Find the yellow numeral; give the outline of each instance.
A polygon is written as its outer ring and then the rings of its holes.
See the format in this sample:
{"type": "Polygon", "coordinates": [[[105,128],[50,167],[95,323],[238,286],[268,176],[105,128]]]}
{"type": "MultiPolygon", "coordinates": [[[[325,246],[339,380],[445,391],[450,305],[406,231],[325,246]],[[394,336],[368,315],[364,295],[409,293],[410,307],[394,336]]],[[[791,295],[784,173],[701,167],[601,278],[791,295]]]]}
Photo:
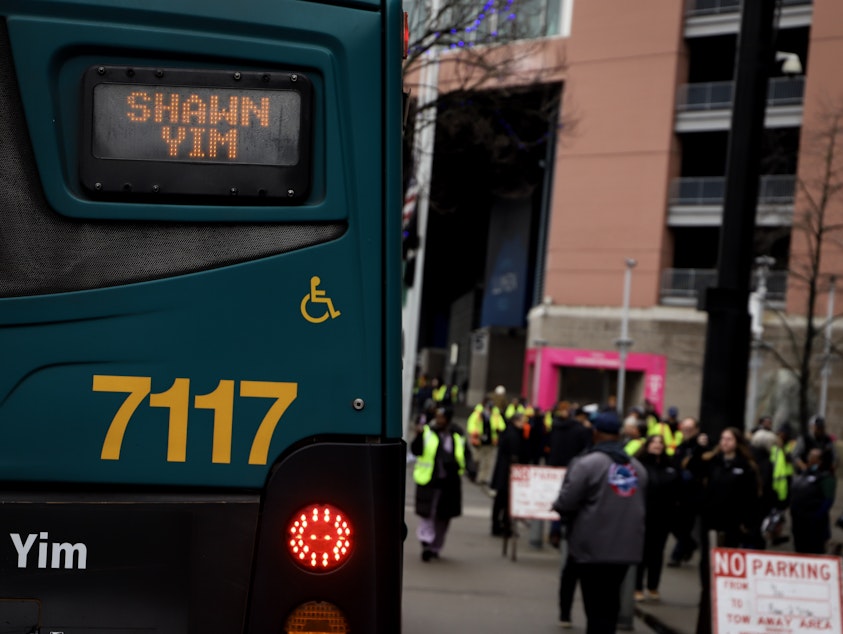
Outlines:
{"type": "Polygon", "coordinates": [[[197,395],[194,400],[194,407],[198,409],[209,409],[214,410],[212,456],[212,462],[228,464],[231,462],[231,453],[233,426],[233,412],[234,380],[221,380],[214,391],[205,395],[197,395]]]}
{"type": "Polygon", "coordinates": [[[240,381],[240,397],[272,398],[276,399],[264,417],[255,435],[250,452],[248,463],[255,465],[263,465],[267,463],[270,443],[276,427],[282,415],[297,396],[298,383],[250,381],[240,381]]]}
{"type": "Polygon", "coordinates": [[[151,377],[114,376],[106,375],[93,375],[93,391],[127,393],[129,394],[114,416],[105,437],[101,453],[101,460],[119,460],[123,439],[129,420],[142,401],[151,392],[151,377]]]}
{"type": "MultiPolygon", "coordinates": [[[[149,395],[149,407],[169,409],[168,425],[167,462],[186,462],[190,381],[186,378],[177,378],[169,389],[160,393],[151,394],[151,377],[93,375],[93,390],[100,392],[116,392],[128,394],[112,420],[105,437],[101,453],[101,460],[119,460],[124,436],[130,419],[144,399],[149,395]]],[[[266,465],[271,440],[278,423],[289,406],[297,397],[298,383],[258,381],[240,381],[240,397],[275,399],[258,427],[251,446],[248,464],[266,465]]],[[[193,406],[197,409],[214,410],[212,456],[212,463],[231,464],[233,428],[234,380],[221,380],[212,393],[194,396],[193,406]]]]}
{"type": "Polygon", "coordinates": [[[185,462],[186,458],[189,386],[189,379],[177,378],[168,390],[162,393],[150,394],[150,407],[163,407],[170,409],[168,431],[167,462],[185,462]]]}

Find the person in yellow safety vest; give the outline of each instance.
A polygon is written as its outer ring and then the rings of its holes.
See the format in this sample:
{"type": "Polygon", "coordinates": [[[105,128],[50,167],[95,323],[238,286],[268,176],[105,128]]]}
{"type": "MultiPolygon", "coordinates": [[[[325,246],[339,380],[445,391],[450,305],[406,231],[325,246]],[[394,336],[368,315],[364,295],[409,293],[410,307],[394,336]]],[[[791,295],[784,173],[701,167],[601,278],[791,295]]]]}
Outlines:
{"type": "Polygon", "coordinates": [[[623,438],[624,444],[623,446],[624,452],[633,457],[644,444],[645,440],[641,435],[641,428],[638,419],[634,416],[629,416],[624,420],[623,433],[623,438]]]}
{"type": "Polygon", "coordinates": [[[790,426],[786,422],[777,429],[777,443],[770,449],[770,457],[773,467],[773,488],[781,509],[786,508],[789,502],[790,486],[794,472],[794,467],[791,460],[791,454],[797,441],[792,438],[793,434],[790,426]]]}
{"type": "Polygon", "coordinates": [[[668,417],[665,421],[660,421],[653,411],[647,417],[647,436],[659,435],[663,437],[665,444],[665,452],[670,456],[674,455],[677,447],[682,441],[682,433],[678,428],[678,409],[672,405],[668,411],[668,417]]]}
{"type": "Polygon", "coordinates": [[[525,400],[522,396],[521,398],[513,399],[508,405],[505,410],[504,415],[505,420],[507,421],[511,420],[515,413],[525,413],[525,400]]]}
{"type": "Polygon", "coordinates": [[[460,394],[460,387],[456,384],[451,384],[449,388],[450,399],[452,404],[456,404],[459,402],[460,394]]]}
{"type": "Polygon", "coordinates": [[[445,541],[451,519],[460,515],[462,511],[462,477],[467,471],[470,479],[475,475],[471,451],[459,429],[452,425],[452,412],[450,408],[441,407],[436,410],[434,421],[429,425],[419,425],[410,447],[413,454],[418,457],[415,464],[413,476],[416,485],[415,512],[420,517],[416,533],[422,547],[421,559],[426,562],[438,557],[445,541]]]}
{"type": "Polygon", "coordinates": [[[434,378],[432,382],[433,387],[432,392],[432,396],[434,400],[437,404],[443,403],[448,395],[448,389],[446,385],[441,382],[439,378],[434,378]]]}
{"type": "Polygon", "coordinates": [[[484,486],[490,486],[497,453],[498,436],[507,427],[498,407],[494,406],[491,399],[486,399],[485,403],[477,404],[468,418],[466,428],[477,464],[477,483],[484,486]]]}

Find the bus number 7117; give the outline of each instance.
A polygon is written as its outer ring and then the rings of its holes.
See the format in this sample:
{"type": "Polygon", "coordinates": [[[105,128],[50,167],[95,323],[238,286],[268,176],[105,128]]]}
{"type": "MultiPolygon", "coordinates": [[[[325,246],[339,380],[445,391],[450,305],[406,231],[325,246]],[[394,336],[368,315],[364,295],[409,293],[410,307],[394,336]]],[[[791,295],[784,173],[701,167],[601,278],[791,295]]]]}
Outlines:
{"type": "MultiPolygon", "coordinates": [[[[124,436],[131,417],[148,395],[150,407],[169,409],[167,462],[186,462],[188,415],[190,407],[189,378],[176,378],[168,390],[158,393],[151,393],[152,377],[133,376],[93,375],[93,391],[126,393],[127,397],[114,415],[104,439],[101,455],[101,460],[119,460],[124,436]]],[[[263,465],[267,463],[269,447],[275,429],[281,417],[297,396],[298,383],[259,381],[240,381],[239,396],[247,398],[268,398],[275,399],[260,424],[252,442],[248,463],[252,465],[263,465]]],[[[194,409],[208,409],[214,412],[213,428],[212,463],[227,464],[231,463],[231,453],[235,380],[220,380],[217,386],[211,393],[194,396],[193,405],[194,409]]]]}

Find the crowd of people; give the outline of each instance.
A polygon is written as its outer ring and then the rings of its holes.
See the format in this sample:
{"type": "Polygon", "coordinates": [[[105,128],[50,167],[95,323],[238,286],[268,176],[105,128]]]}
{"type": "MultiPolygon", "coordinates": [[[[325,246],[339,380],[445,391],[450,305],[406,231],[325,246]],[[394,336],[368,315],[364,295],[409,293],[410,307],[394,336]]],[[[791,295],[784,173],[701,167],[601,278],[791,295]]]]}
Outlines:
{"type": "Polygon", "coordinates": [[[416,486],[417,533],[423,562],[439,557],[451,519],[461,514],[463,474],[493,496],[490,535],[508,537],[514,531],[509,513],[509,473],[512,464],[539,464],[566,468],[564,482],[553,507],[560,519],[551,523],[546,540],[557,549],[565,539],[568,553],[562,567],[559,588],[560,626],[571,627],[571,608],[577,583],[581,589],[589,634],[615,631],[620,605],[620,587],[628,571],[634,566],[634,600],[658,602],[663,566],[678,567],[690,562],[704,535],[716,534],[714,546],[761,549],[791,541],[795,553],[826,554],[831,533],[830,513],[835,497],[837,453],[823,418],[814,417],[804,435],[785,423],[774,430],[772,419],[764,415],[750,431],[728,426],[714,440],[701,431],[695,417],[681,417],[674,406],[662,417],[650,402],[632,408],[622,420],[612,402],[602,407],[560,401],[553,411],[543,412],[519,398],[508,400],[502,385],[471,411],[464,429],[453,423],[453,407],[447,398],[426,397],[417,415],[417,433],[409,448],[416,457],[413,476],[416,486]],[[675,543],[666,559],[667,540],[672,533],[675,543]]]}

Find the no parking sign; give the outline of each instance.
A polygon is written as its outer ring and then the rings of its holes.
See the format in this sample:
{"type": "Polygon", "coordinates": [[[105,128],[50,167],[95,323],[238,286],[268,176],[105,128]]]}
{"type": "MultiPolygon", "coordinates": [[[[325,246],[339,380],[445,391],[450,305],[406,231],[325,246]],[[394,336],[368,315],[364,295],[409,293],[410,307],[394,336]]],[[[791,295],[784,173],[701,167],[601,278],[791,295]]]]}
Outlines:
{"type": "Polygon", "coordinates": [[[712,588],[712,611],[715,634],[794,634],[808,632],[843,632],[843,622],[841,618],[841,561],[840,557],[719,548],[713,548],[711,554],[712,588]]]}
{"type": "Polygon", "coordinates": [[[567,469],[562,467],[553,467],[529,465],[512,465],[510,472],[510,515],[514,518],[552,520],[559,520],[559,515],[550,508],[557,498],[567,469]]]}

